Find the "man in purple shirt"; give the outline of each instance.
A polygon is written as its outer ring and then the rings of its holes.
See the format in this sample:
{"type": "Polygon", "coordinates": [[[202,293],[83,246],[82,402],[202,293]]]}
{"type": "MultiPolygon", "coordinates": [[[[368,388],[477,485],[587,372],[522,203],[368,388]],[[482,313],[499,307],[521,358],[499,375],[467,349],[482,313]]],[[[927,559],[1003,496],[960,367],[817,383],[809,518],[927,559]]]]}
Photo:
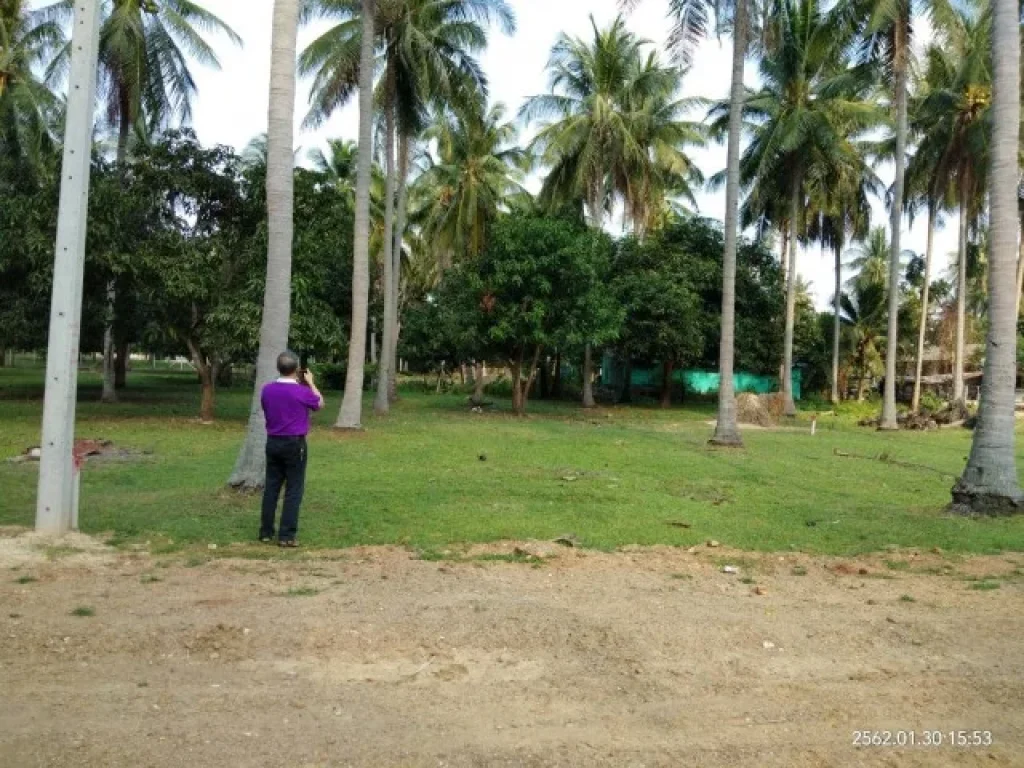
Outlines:
{"type": "Polygon", "coordinates": [[[324,401],[309,371],[299,371],[299,359],[293,352],[285,351],[276,359],[280,378],[265,385],[261,392],[261,403],[265,415],[267,435],[266,452],[266,477],[262,507],[260,540],[267,543],[273,540],[277,504],[281,489],[285,487],[283,508],[278,533],[278,544],[283,547],[295,547],[299,512],[303,494],[308,453],[306,439],[310,426],[310,413],[323,407],[324,401]]]}

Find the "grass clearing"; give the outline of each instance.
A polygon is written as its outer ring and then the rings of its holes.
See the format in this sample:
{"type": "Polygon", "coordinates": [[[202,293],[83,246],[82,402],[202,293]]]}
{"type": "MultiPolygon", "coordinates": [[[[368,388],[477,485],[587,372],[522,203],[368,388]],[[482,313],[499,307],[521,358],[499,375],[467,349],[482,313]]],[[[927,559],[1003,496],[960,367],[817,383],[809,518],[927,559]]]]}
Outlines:
{"type": "MultiPolygon", "coordinates": [[[[357,545],[398,545],[420,550],[424,559],[447,559],[463,545],[504,540],[551,540],[572,531],[584,547],[608,550],[627,545],[692,546],[713,539],[733,549],[849,555],[891,549],[938,547],[949,554],[1024,551],[1024,519],[966,519],[946,514],[950,483],[933,469],[953,476],[961,470],[971,442],[968,430],[883,433],[856,427],[845,417],[833,419],[812,438],[804,415],[788,430],[746,430],[744,450],[718,451],[707,446],[713,405],[700,403],[682,408],[614,407],[587,413],[569,403],[532,402],[529,418],[515,418],[504,401],[484,414],[471,413],[462,394],[435,395],[406,389],[390,417],[380,420],[364,409],[366,432],[345,435],[331,430],[341,396],[327,392],[327,408],[316,416],[299,538],[306,548],[342,548],[357,545]],[[835,451],[873,456],[884,454],[912,466],[837,458],[835,451]]],[[[219,556],[279,557],[280,553],[253,546],[250,554],[231,542],[255,542],[260,499],[224,489],[241,440],[251,391],[241,386],[218,392],[218,421],[210,426],[198,423],[198,387],[191,373],[133,371],[119,404],[100,405],[98,375],[81,373],[78,436],[110,439],[122,448],[153,452],[144,464],[90,462],[83,471],[80,519],[84,533],[104,534],[123,548],[149,543],[162,553],[180,553],[193,568],[219,556]],[[204,551],[216,542],[216,555],[204,551]]],[[[37,443],[41,410],[42,370],[0,368],[0,460],[37,443]]],[[[0,463],[0,525],[32,525],[37,465],[0,463]]],[[[891,572],[910,568],[893,555],[891,572]]],[[[74,554],[67,548],[55,548],[50,558],[74,554]]]]}

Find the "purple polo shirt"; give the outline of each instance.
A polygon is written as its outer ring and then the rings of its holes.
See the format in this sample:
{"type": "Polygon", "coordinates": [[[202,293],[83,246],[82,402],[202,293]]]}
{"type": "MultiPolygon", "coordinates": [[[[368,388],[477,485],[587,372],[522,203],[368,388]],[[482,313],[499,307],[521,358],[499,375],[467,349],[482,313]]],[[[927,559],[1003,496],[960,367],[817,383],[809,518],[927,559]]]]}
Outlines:
{"type": "Polygon", "coordinates": [[[309,388],[289,379],[279,379],[264,386],[261,392],[261,403],[266,419],[267,436],[284,437],[306,436],[310,428],[310,412],[321,409],[319,398],[309,388]]]}

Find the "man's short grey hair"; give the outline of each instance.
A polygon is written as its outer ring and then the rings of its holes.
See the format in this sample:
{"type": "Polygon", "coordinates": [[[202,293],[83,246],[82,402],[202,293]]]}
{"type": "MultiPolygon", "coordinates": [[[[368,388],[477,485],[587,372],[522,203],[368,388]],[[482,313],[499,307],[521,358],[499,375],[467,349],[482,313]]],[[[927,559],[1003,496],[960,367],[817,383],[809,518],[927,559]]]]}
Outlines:
{"type": "Polygon", "coordinates": [[[286,350],[279,355],[277,359],[277,368],[280,374],[284,376],[290,376],[295,373],[299,367],[300,363],[298,356],[290,350],[286,350]]]}

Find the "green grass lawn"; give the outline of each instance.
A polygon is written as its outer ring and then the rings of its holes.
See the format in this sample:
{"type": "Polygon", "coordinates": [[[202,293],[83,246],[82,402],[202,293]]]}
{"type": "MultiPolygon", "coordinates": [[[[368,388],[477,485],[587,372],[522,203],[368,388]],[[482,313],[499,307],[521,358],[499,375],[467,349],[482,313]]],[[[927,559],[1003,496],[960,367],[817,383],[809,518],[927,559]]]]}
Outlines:
{"type": "MultiPolygon", "coordinates": [[[[898,546],[969,552],[1024,550],[1024,519],[974,520],[951,517],[942,511],[969,449],[970,433],[961,429],[930,433],[877,433],[828,416],[819,420],[817,436],[810,435],[805,416],[792,431],[745,431],[745,450],[709,448],[711,406],[662,410],[639,407],[584,412],[568,404],[535,403],[530,418],[514,419],[504,401],[486,415],[470,413],[462,396],[406,391],[390,418],[379,420],[368,414],[363,434],[341,434],[331,430],[341,396],[330,392],[326,409],[316,418],[300,536],[306,546],[339,547],[361,544],[400,544],[431,551],[466,542],[551,537],[574,532],[587,547],[608,548],[629,544],[689,545],[712,538],[726,546],[763,551],[791,550],[847,554],[898,546]],[[834,450],[869,458],[836,456],[834,450]]],[[[152,452],[143,463],[88,465],[83,477],[80,520],[86,533],[111,533],[119,541],[149,541],[156,549],[252,540],[257,532],[259,499],[236,494],[224,486],[241,441],[250,393],[244,386],[219,393],[217,425],[198,424],[198,387],[190,373],[136,373],[118,406],[98,404],[99,382],[95,374],[82,374],[77,436],[110,439],[122,446],[152,452]]],[[[39,442],[42,370],[0,369],[0,457],[7,458],[39,442]]],[[[32,525],[37,466],[4,462],[0,464],[0,525],[32,525]]]]}

